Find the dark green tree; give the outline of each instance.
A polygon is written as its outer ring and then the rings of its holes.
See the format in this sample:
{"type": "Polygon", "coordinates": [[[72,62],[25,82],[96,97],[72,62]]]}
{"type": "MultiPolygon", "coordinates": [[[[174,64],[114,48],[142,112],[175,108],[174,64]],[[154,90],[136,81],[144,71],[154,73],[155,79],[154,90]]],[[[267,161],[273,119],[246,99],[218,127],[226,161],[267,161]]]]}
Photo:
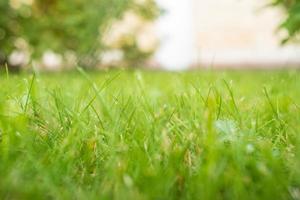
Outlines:
{"type": "Polygon", "coordinates": [[[283,43],[285,43],[292,40],[299,40],[299,38],[296,38],[299,36],[300,28],[300,0],[274,0],[272,4],[273,5],[282,7],[286,11],[287,15],[284,20],[282,24],[281,23],[280,28],[287,30],[288,34],[289,35],[285,38],[283,38],[283,43]]]}

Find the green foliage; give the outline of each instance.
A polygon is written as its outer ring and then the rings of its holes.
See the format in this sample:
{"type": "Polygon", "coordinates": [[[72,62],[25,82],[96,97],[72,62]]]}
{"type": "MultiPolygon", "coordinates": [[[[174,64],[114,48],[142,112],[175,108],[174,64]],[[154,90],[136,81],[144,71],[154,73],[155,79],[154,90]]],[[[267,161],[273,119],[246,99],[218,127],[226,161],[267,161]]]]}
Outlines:
{"type": "Polygon", "coordinates": [[[79,73],[49,74],[32,76],[0,74],[0,199],[165,199],[254,199],[299,199],[300,185],[300,89],[300,73],[296,71],[274,72],[193,72],[180,73],[127,71],[113,71],[105,73],[88,73],[79,69],[79,73]]]}
{"type": "Polygon", "coordinates": [[[281,25],[281,29],[282,28],[288,31],[288,35],[287,37],[283,39],[283,43],[285,43],[291,40],[299,40],[298,35],[299,37],[300,27],[300,1],[298,0],[275,0],[273,3],[273,5],[282,7],[286,10],[287,16],[284,21],[281,25]]]}
{"type": "Polygon", "coordinates": [[[22,3],[18,5],[10,5],[8,0],[1,0],[0,5],[0,50],[7,55],[14,48],[14,40],[17,38],[24,38],[30,46],[33,57],[39,57],[47,50],[51,50],[58,53],[62,53],[69,51],[76,53],[78,58],[92,57],[97,55],[102,48],[101,39],[102,36],[113,21],[121,18],[126,11],[132,10],[142,16],[147,20],[151,20],[156,17],[157,8],[152,0],[148,0],[141,4],[133,0],[67,0],[36,0],[31,4],[22,3]]]}
{"type": "Polygon", "coordinates": [[[13,43],[14,39],[16,36],[19,28],[18,26],[17,19],[18,19],[17,15],[9,5],[9,1],[7,0],[1,0],[0,3],[0,55],[1,53],[8,54],[13,48],[13,43]]]}

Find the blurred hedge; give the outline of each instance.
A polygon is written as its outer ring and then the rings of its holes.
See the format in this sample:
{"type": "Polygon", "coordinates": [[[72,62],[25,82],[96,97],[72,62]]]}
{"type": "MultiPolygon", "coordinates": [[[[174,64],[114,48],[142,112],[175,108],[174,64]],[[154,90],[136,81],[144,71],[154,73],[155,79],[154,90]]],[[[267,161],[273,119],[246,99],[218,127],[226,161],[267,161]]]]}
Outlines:
{"type": "MultiPolygon", "coordinates": [[[[119,20],[123,17],[124,13],[130,10],[138,15],[145,20],[152,20],[158,16],[159,12],[153,0],[88,0],[90,1],[82,0],[0,0],[0,62],[4,63],[12,51],[19,48],[26,48],[30,53],[31,58],[40,58],[45,51],[50,50],[62,54],[69,51],[74,52],[81,65],[91,65],[95,63],[81,62],[88,59],[92,61],[95,55],[104,48],[101,39],[113,21],[119,20]],[[20,38],[26,45],[20,45],[20,38]]],[[[126,49],[137,51],[134,46],[135,44],[126,45],[126,49]]],[[[138,53],[134,54],[139,57],[138,53]]]]}

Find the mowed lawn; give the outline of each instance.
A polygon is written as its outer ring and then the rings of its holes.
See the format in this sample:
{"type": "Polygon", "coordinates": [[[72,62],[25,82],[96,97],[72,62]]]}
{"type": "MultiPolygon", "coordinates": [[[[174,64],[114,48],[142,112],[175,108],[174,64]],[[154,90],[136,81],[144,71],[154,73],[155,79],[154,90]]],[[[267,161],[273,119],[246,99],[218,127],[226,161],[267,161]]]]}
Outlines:
{"type": "Polygon", "coordinates": [[[165,72],[127,71],[89,72],[79,71],[59,74],[6,74],[2,72],[0,76],[0,199],[147,199],[151,200],[180,199],[300,199],[300,71],[196,71],[177,73],[165,72]]]}

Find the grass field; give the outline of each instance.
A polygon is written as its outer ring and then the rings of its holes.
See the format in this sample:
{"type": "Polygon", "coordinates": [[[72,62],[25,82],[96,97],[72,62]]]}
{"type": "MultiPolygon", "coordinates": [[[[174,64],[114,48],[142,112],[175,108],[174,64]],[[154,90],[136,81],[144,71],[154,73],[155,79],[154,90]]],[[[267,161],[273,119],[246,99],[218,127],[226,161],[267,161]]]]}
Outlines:
{"type": "Polygon", "coordinates": [[[0,199],[173,199],[300,199],[300,71],[262,71],[220,72],[206,71],[177,73],[133,71],[87,72],[79,70],[75,72],[58,74],[21,74],[17,75],[1,73],[0,78],[0,199]]]}

